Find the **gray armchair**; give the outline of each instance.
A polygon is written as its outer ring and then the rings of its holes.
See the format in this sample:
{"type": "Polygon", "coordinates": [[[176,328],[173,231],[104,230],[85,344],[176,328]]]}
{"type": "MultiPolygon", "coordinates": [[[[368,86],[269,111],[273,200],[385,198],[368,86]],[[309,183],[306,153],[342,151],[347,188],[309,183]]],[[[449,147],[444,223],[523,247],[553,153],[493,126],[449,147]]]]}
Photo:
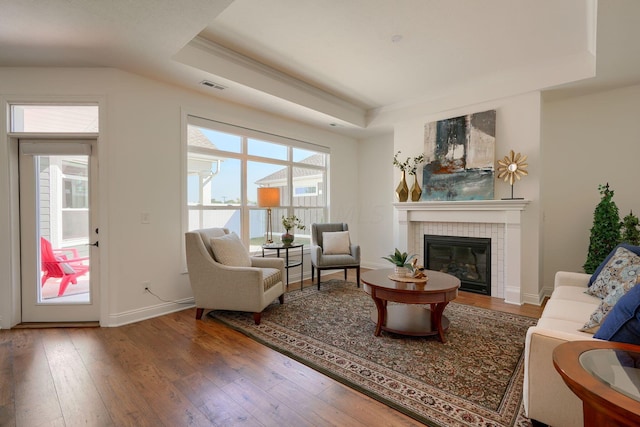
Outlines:
{"type": "Polygon", "coordinates": [[[352,244],[346,237],[342,244],[332,244],[332,251],[325,247],[324,233],[348,232],[348,225],[345,223],[331,223],[317,224],[315,223],[311,225],[311,244],[310,251],[311,261],[312,283],[314,279],[315,271],[317,269],[317,283],[318,289],[320,289],[321,275],[322,270],[344,269],[345,281],[347,277],[347,269],[356,269],[357,279],[357,286],[360,287],[360,249],[359,245],[352,244]]]}
{"type": "Polygon", "coordinates": [[[270,258],[250,257],[246,249],[235,235],[229,235],[229,230],[225,228],[210,228],[187,232],[185,236],[187,264],[190,282],[194,295],[196,309],[196,319],[200,319],[205,309],[212,309],[252,312],[255,323],[259,325],[262,311],[277,298],[284,304],[285,285],[283,281],[284,273],[284,260],[280,258],[270,258]],[[213,249],[211,242],[213,238],[223,238],[223,240],[234,240],[230,237],[235,238],[236,242],[226,242],[227,246],[231,243],[230,253],[220,253],[221,244],[217,244],[213,249]],[[241,260],[249,266],[233,266],[236,260],[241,260]]]}

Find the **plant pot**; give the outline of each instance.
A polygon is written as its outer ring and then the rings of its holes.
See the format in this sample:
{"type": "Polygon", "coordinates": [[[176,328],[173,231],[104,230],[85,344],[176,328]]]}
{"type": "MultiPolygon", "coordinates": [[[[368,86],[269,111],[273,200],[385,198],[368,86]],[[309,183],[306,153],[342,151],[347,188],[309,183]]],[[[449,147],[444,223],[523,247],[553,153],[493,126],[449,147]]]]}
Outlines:
{"type": "Polygon", "coordinates": [[[281,240],[284,245],[291,245],[293,242],[295,238],[296,237],[292,234],[288,232],[285,232],[285,233],[281,235],[281,240]]]}
{"type": "Polygon", "coordinates": [[[398,277],[405,277],[409,275],[409,269],[406,267],[395,266],[394,270],[394,274],[398,277]]]}

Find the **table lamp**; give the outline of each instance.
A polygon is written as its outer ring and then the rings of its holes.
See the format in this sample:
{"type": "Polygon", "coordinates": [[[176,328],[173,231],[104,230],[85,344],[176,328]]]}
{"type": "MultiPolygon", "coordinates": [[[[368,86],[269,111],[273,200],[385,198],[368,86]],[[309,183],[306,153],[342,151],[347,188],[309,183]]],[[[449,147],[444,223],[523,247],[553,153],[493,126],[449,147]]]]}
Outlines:
{"type": "Polygon", "coordinates": [[[273,243],[272,234],[272,225],[271,208],[280,206],[280,193],[279,188],[273,187],[261,187],[257,189],[258,207],[267,207],[267,228],[266,243],[268,244],[273,243]]]}

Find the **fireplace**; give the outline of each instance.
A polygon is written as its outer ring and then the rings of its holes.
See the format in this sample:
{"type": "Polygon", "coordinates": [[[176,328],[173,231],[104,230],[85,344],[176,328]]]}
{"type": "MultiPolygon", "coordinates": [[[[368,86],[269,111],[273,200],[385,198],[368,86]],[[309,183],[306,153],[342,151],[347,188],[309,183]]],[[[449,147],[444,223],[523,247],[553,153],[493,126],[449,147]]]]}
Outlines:
{"type": "Polygon", "coordinates": [[[426,269],[444,272],[458,277],[461,282],[460,290],[487,295],[491,295],[491,238],[485,238],[434,235],[433,235],[424,234],[424,265],[426,269]]]}
{"type": "MultiPolygon", "coordinates": [[[[525,298],[524,287],[526,282],[531,287],[538,282],[537,269],[523,266],[523,236],[524,226],[523,213],[530,201],[526,200],[473,200],[467,201],[394,202],[398,223],[395,246],[399,248],[407,248],[407,252],[418,254],[418,260],[424,260],[424,235],[452,236],[486,238],[491,238],[491,296],[504,299],[507,303],[522,304],[525,298]]],[[[539,304],[537,292],[528,302],[539,304]]],[[[530,256],[537,255],[531,252],[530,256]]]]}

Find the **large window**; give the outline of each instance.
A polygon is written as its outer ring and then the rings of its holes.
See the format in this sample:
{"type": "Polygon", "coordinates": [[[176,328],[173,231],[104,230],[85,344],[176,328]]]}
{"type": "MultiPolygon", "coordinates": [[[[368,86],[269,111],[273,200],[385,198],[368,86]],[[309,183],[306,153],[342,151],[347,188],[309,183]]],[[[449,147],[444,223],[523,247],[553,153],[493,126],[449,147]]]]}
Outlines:
{"type": "Polygon", "coordinates": [[[306,230],[294,230],[297,242],[308,244],[310,240],[310,225],[315,222],[323,222],[327,217],[326,182],[329,153],[328,148],[196,117],[189,116],[187,130],[187,164],[186,173],[188,225],[189,230],[212,227],[225,227],[237,233],[254,252],[267,240],[267,207],[258,204],[258,187],[273,187],[279,189],[279,201],[271,205],[273,240],[278,242],[283,231],[281,216],[295,215],[306,225],[306,230]]]}

